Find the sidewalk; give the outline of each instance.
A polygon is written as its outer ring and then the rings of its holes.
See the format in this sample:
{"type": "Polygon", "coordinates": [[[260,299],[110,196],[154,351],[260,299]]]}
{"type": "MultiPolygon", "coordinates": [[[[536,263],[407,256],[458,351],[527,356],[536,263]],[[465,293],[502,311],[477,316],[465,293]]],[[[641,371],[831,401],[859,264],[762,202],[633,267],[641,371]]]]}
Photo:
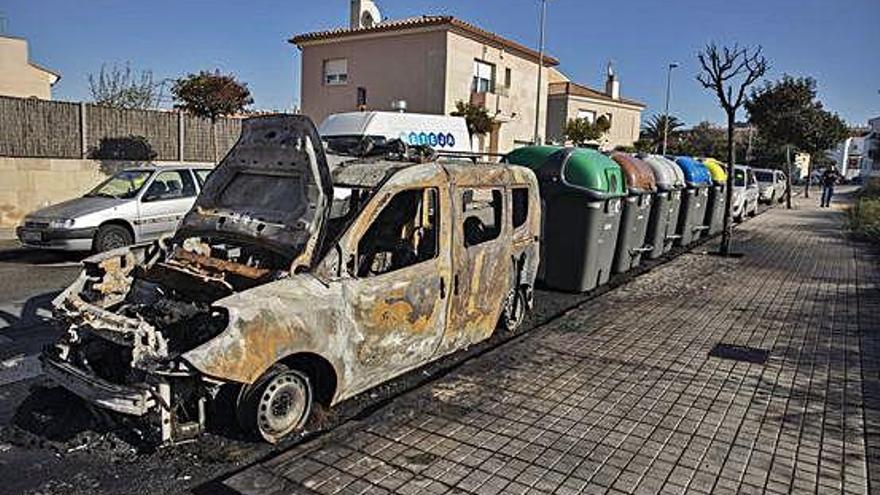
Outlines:
{"type": "Polygon", "coordinates": [[[290,493],[715,493],[867,493],[880,491],[880,272],[877,255],[845,239],[840,228],[845,216],[839,208],[819,210],[812,200],[797,199],[798,210],[773,209],[736,230],[737,249],[746,255],[735,260],[690,253],[624,286],[588,302],[556,320],[467,363],[446,376],[398,398],[366,418],[220,481],[226,488],[249,494],[290,493]]]}

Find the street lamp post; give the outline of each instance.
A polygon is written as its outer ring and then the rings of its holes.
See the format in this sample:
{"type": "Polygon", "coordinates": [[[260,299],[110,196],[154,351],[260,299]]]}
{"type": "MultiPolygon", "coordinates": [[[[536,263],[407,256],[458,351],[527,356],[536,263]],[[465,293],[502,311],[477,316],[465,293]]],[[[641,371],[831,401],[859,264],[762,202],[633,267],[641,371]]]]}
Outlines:
{"type": "Polygon", "coordinates": [[[534,132],[533,140],[535,145],[540,144],[540,109],[542,97],[541,93],[542,85],[545,44],[545,26],[546,8],[547,0],[541,0],[540,29],[539,54],[537,84],[536,109],[534,132]]]}
{"type": "Polygon", "coordinates": [[[678,67],[678,63],[670,63],[668,66],[666,96],[663,132],[662,151],[662,155],[666,156],[667,150],[668,131],[669,123],[669,110],[671,87],[671,74],[673,69],[678,67]]]}

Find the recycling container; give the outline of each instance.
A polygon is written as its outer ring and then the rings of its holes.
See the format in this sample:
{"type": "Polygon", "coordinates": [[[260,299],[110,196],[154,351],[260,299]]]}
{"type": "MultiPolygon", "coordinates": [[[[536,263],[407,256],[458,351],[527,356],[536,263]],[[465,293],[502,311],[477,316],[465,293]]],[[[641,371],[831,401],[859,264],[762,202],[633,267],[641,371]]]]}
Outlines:
{"type": "Polygon", "coordinates": [[[656,259],[670,251],[677,236],[678,219],[682,193],[684,186],[684,175],[681,169],[672,161],[660,155],[640,155],[640,158],[652,168],[657,188],[647,230],[646,243],[652,245],[652,250],[647,253],[648,259],[656,259]]]}
{"type": "Polygon", "coordinates": [[[726,205],[726,186],[727,174],[723,163],[712,158],[704,158],[700,160],[708,170],[712,180],[712,184],[709,189],[708,199],[705,222],[703,223],[709,227],[704,231],[704,235],[709,236],[719,233],[723,227],[723,222],[726,205]]]}
{"type": "Polygon", "coordinates": [[[685,175],[685,188],[682,193],[682,197],[679,215],[679,221],[677,232],[678,237],[675,242],[680,246],[686,246],[697,240],[704,230],[706,230],[705,219],[708,200],[708,191],[712,181],[708,170],[702,163],[691,157],[678,157],[674,160],[685,175]]]}
{"type": "Polygon", "coordinates": [[[653,247],[646,242],[646,234],[653,203],[654,195],[657,189],[651,166],[635,156],[620,152],[614,152],[609,155],[620,167],[625,178],[628,195],[622,200],[621,218],[619,231],[612,268],[612,273],[623,273],[639,265],[643,254],[652,251],[653,247]]]}
{"type": "Polygon", "coordinates": [[[503,161],[529,167],[535,172],[539,182],[542,205],[541,261],[537,277],[549,288],[565,291],[580,292],[590,290],[606,282],[610,276],[619,229],[622,199],[627,195],[622,170],[612,159],[595,150],[579,148],[551,146],[530,146],[517,149],[507,155],[503,161]]]}

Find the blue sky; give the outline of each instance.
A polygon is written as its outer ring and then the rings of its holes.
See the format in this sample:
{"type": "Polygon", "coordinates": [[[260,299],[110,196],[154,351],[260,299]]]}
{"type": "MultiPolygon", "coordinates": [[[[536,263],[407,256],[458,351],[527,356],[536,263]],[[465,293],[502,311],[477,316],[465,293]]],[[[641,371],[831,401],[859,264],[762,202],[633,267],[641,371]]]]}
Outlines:
{"type": "MultiPolygon", "coordinates": [[[[671,60],[682,64],[674,76],[672,111],[690,125],[703,120],[723,122],[723,115],[712,96],[693,79],[698,70],[695,54],[706,42],[761,44],[773,66],[769,77],[776,78],[785,73],[814,76],[818,80],[821,100],[850,123],[864,124],[868,118],[880,115],[880,0],[549,0],[547,51],[561,60],[561,69],[576,81],[601,88],[606,61],[613,60],[621,80],[623,95],[647,103],[646,115],[662,112],[666,66],[671,60]]],[[[62,80],[55,88],[55,99],[80,100],[88,98],[87,74],[98,71],[102,63],[130,62],[134,69],[151,69],[157,77],[173,77],[203,69],[229,70],[248,83],[259,109],[287,110],[298,102],[299,58],[295,48],[284,41],[294,34],[347,24],[348,0],[252,0],[244,3],[225,0],[160,0],[138,1],[85,0],[0,0],[0,16],[6,18],[6,34],[29,38],[32,60],[62,73],[62,80]]],[[[377,0],[387,18],[442,13],[454,15],[530,46],[537,46],[538,0],[377,0]]]]}

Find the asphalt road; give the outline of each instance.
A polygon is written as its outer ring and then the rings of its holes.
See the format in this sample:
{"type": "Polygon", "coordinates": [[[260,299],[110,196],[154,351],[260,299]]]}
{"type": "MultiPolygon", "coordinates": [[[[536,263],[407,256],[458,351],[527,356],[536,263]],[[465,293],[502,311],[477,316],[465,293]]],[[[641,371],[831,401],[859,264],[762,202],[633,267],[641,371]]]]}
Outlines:
{"type": "Polygon", "coordinates": [[[79,271],[79,263],[86,255],[81,253],[46,252],[21,248],[18,242],[13,240],[1,240],[0,245],[0,306],[16,302],[22,302],[32,297],[48,292],[60,290],[71,283],[79,271]]]}

